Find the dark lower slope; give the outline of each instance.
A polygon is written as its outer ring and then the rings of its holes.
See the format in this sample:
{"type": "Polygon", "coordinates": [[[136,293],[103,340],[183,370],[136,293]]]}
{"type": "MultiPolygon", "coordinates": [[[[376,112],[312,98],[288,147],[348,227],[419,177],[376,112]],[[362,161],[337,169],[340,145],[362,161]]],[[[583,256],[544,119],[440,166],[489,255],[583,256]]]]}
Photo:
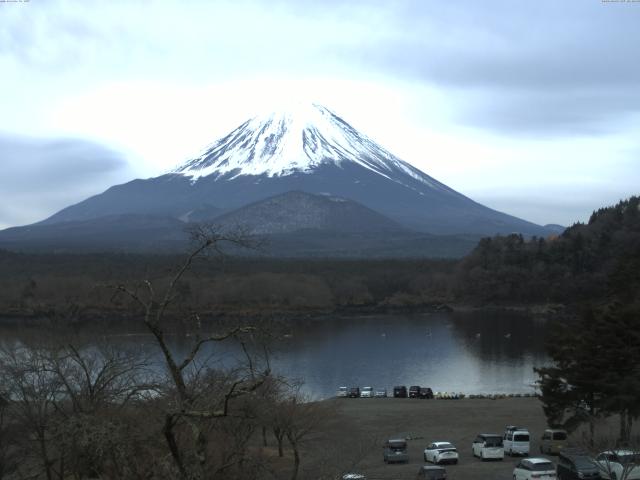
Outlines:
{"type": "MultiPolygon", "coordinates": [[[[96,252],[163,253],[184,253],[189,247],[188,224],[170,218],[136,215],[106,217],[95,220],[16,228],[0,232],[0,249],[25,252],[87,253],[96,252]]],[[[300,258],[304,257],[373,258],[419,257],[424,258],[459,258],[471,251],[480,237],[466,236],[436,236],[399,230],[384,232],[362,232],[307,229],[287,233],[260,235],[263,246],[257,251],[243,249],[229,252],[243,256],[280,257],[300,258]]]]}
{"type": "Polygon", "coordinates": [[[430,187],[409,176],[404,177],[402,184],[355,164],[327,164],[318,167],[311,173],[294,173],[290,175],[273,177],[244,175],[235,177],[232,173],[219,177],[212,175],[192,183],[189,178],[175,174],[144,180],[137,180],[113,187],[102,193],[63,210],[42,222],[46,224],[95,218],[106,215],[129,213],[172,216],[179,218],[206,205],[214,205],[225,210],[232,210],[269,197],[291,191],[300,191],[315,194],[326,194],[352,199],[409,228],[434,234],[476,234],[485,235],[517,233],[544,236],[551,233],[543,227],[488,208],[440,184],[430,187]]]}
{"type": "Polygon", "coordinates": [[[94,219],[45,225],[41,224],[23,227],[16,227],[0,231],[0,248],[16,251],[31,251],[84,252],[115,251],[142,252],[167,252],[186,247],[188,236],[185,231],[185,224],[174,218],[148,215],[112,215],[94,219]]]}

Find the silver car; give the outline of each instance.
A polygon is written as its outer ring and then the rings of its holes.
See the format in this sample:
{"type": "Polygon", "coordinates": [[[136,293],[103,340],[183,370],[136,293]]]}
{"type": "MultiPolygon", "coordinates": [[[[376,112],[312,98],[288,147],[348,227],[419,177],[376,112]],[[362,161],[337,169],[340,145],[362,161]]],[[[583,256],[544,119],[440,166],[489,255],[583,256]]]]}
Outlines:
{"type": "Polygon", "coordinates": [[[374,397],[379,398],[386,398],[387,396],[387,390],[384,388],[380,388],[375,390],[374,397]]]}

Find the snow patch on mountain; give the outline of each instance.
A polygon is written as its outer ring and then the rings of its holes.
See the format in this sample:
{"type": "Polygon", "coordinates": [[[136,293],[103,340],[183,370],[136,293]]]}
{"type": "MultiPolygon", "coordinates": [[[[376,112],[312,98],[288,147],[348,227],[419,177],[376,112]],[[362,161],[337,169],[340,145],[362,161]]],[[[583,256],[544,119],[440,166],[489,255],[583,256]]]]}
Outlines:
{"type": "Polygon", "coordinates": [[[171,172],[190,177],[192,182],[211,175],[232,179],[242,175],[286,176],[295,173],[310,173],[321,164],[332,163],[339,166],[346,162],[353,162],[392,181],[405,185],[397,174],[403,173],[431,188],[450,192],[449,188],[393,155],[370,139],[356,130],[341,118],[325,107],[315,104],[299,104],[293,108],[252,118],[205,149],[201,155],[185,163],[171,172]]]}

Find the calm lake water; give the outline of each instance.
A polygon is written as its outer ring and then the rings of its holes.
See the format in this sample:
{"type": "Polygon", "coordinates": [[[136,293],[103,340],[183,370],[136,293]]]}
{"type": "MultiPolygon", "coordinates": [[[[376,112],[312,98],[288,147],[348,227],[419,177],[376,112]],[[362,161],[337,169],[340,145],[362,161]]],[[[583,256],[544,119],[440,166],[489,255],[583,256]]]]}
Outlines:
{"type": "Polygon", "coordinates": [[[395,385],[412,385],[429,386],[435,391],[474,393],[532,393],[536,377],[533,371],[533,366],[541,366],[549,362],[544,350],[545,322],[522,315],[499,313],[474,312],[470,313],[443,313],[423,315],[387,315],[309,323],[292,330],[290,339],[273,353],[272,365],[274,369],[288,376],[304,379],[307,391],[319,397],[334,396],[337,386],[363,386],[386,387],[388,391],[395,385]]]}
{"type": "MultiPolygon", "coordinates": [[[[363,386],[384,387],[390,390],[396,385],[418,385],[431,387],[435,391],[474,393],[534,393],[533,384],[536,378],[532,367],[545,365],[549,361],[544,351],[545,321],[514,312],[473,311],[467,312],[404,315],[394,314],[301,321],[296,323],[287,331],[284,339],[271,346],[270,361],[273,372],[304,382],[304,390],[314,398],[326,398],[334,395],[338,386],[363,386]]],[[[157,350],[150,335],[110,335],[110,341],[131,348],[141,349],[155,356],[157,350]]],[[[242,354],[238,345],[232,344],[207,350],[200,356],[223,365],[230,365],[242,354]]],[[[190,338],[173,337],[171,347],[180,355],[189,351],[190,338]]]]}

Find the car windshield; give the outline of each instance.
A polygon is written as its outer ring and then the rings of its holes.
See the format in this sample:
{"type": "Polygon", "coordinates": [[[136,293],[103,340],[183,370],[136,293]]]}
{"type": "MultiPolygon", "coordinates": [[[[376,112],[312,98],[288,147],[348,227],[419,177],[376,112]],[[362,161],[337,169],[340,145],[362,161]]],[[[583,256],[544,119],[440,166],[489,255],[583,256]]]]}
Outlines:
{"type": "Polygon", "coordinates": [[[516,434],[518,435],[514,435],[514,441],[523,442],[528,442],[529,440],[529,435],[527,434],[516,434]]]}
{"type": "Polygon", "coordinates": [[[363,389],[361,390],[366,391],[371,391],[372,389],[372,387],[363,387],[363,389]]]}
{"type": "Polygon", "coordinates": [[[503,446],[503,442],[502,437],[486,437],[485,440],[485,445],[488,447],[501,447],[503,446]]]}
{"type": "Polygon", "coordinates": [[[448,443],[442,443],[435,446],[440,450],[455,449],[455,448],[452,444],[448,443]]]}
{"type": "Polygon", "coordinates": [[[577,468],[580,469],[586,469],[584,468],[591,469],[596,467],[596,466],[592,460],[590,458],[586,457],[579,456],[574,458],[574,462],[577,468]]]}
{"type": "Polygon", "coordinates": [[[621,454],[616,456],[616,460],[614,460],[621,464],[628,465],[635,464],[640,465],[640,453],[629,453],[625,454],[621,454]]]}
{"type": "Polygon", "coordinates": [[[567,434],[564,432],[554,432],[553,435],[553,440],[566,440],[567,438],[567,434]]]}
{"type": "Polygon", "coordinates": [[[403,450],[407,448],[407,445],[405,441],[399,440],[395,440],[393,441],[389,441],[387,444],[388,447],[393,450],[403,450]]]}
{"type": "Polygon", "coordinates": [[[539,463],[532,463],[531,466],[531,470],[534,471],[550,471],[554,470],[554,465],[550,462],[541,462],[539,463]]]}

